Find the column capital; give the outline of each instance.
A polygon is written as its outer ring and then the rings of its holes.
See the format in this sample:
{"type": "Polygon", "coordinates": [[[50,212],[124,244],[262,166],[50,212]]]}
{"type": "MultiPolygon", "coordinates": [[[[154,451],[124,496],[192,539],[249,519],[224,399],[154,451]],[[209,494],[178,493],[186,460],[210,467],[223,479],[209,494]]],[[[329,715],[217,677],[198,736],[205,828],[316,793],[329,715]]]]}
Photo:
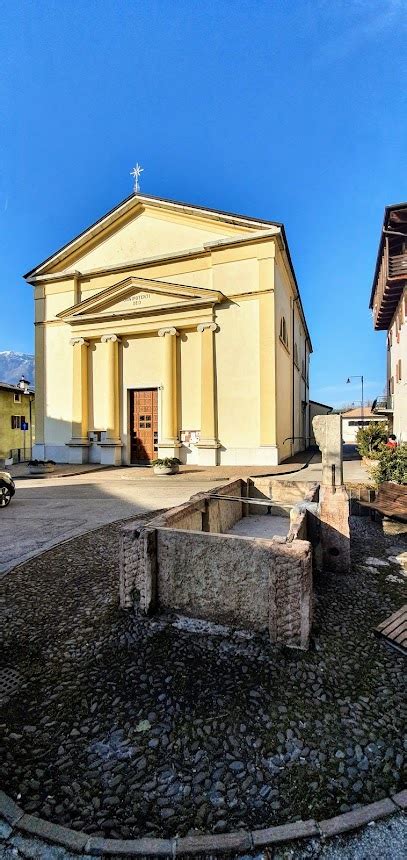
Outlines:
{"type": "Polygon", "coordinates": [[[178,332],[176,328],[174,327],[167,327],[158,330],[158,335],[159,337],[163,337],[166,335],[178,336],[178,332]]]}
{"type": "Polygon", "coordinates": [[[69,342],[71,346],[78,345],[84,345],[88,346],[89,345],[89,341],[82,337],[72,337],[69,342]]]}
{"type": "Polygon", "coordinates": [[[218,327],[216,323],[208,321],[209,322],[200,323],[197,327],[197,331],[201,333],[205,331],[205,330],[209,330],[214,332],[218,330],[218,327]]]}
{"type": "Polygon", "coordinates": [[[110,334],[105,334],[101,336],[101,341],[102,343],[113,342],[120,342],[121,339],[115,334],[113,333],[108,333],[110,334]]]}

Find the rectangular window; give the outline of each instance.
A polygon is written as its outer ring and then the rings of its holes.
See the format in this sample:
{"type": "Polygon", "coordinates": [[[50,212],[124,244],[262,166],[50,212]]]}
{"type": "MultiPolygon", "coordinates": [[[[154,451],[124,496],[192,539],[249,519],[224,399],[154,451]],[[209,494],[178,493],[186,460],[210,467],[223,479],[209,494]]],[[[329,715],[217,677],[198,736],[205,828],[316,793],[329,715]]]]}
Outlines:
{"type": "Polygon", "coordinates": [[[11,418],[11,429],[20,429],[21,425],[21,418],[20,416],[12,415],[11,418]]]}
{"type": "Polygon", "coordinates": [[[400,382],[402,378],[402,372],[401,363],[401,359],[399,359],[397,363],[397,382],[400,382]]]}
{"type": "Polygon", "coordinates": [[[21,399],[22,395],[19,393],[14,393],[14,403],[21,403],[21,399]]]}

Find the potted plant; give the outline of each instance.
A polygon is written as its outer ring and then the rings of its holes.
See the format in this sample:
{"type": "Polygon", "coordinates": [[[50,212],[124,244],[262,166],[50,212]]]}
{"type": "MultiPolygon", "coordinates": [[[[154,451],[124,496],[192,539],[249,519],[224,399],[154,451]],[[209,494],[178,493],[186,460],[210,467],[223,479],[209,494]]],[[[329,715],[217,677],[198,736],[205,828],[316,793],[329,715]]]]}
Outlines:
{"type": "Polygon", "coordinates": [[[49,473],[54,471],[56,463],[52,460],[42,460],[34,459],[29,461],[28,465],[30,474],[44,474],[49,473]]]}
{"type": "Polygon", "coordinates": [[[152,463],[154,474],[159,475],[169,475],[177,473],[179,470],[179,465],[181,465],[181,461],[177,457],[167,458],[161,458],[155,459],[152,463]]]}

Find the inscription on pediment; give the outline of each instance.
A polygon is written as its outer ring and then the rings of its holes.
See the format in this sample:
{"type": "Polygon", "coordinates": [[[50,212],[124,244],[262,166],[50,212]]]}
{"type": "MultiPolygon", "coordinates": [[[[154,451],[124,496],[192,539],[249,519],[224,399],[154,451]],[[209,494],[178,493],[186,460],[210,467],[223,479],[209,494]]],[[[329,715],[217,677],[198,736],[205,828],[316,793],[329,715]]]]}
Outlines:
{"type": "Polygon", "coordinates": [[[134,307],[142,305],[145,302],[151,299],[151,294],[147,292],[143,293],[139,292],[129,297],[128,302],[134,307]]]}

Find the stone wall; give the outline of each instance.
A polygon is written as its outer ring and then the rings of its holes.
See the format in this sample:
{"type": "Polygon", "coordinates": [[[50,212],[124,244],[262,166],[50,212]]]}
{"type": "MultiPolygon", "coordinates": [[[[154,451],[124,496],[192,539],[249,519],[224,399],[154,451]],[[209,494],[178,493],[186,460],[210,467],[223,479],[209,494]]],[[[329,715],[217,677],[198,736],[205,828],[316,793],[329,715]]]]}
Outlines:
{"type": "Polygon", "coordinates": [[[210,498],[210,494],[245,497],[245,481],[238,480],[210,492],[197,494],[188,502],[157,517],[146,526],[136,521],[125,525],[122,530],[120,577],[120,603],[123,608],[135,607],[146,614],[162,609],[172,609],[195,616],[257,631],[268,630],[272,641],[303,649],[308,646],[312,617],[312,553],[310,544],[307,540],[307,511],[299,505],[287,539],[267,540],[224,534],[241,518],[244,505],[239,502],[210,498]]]}

